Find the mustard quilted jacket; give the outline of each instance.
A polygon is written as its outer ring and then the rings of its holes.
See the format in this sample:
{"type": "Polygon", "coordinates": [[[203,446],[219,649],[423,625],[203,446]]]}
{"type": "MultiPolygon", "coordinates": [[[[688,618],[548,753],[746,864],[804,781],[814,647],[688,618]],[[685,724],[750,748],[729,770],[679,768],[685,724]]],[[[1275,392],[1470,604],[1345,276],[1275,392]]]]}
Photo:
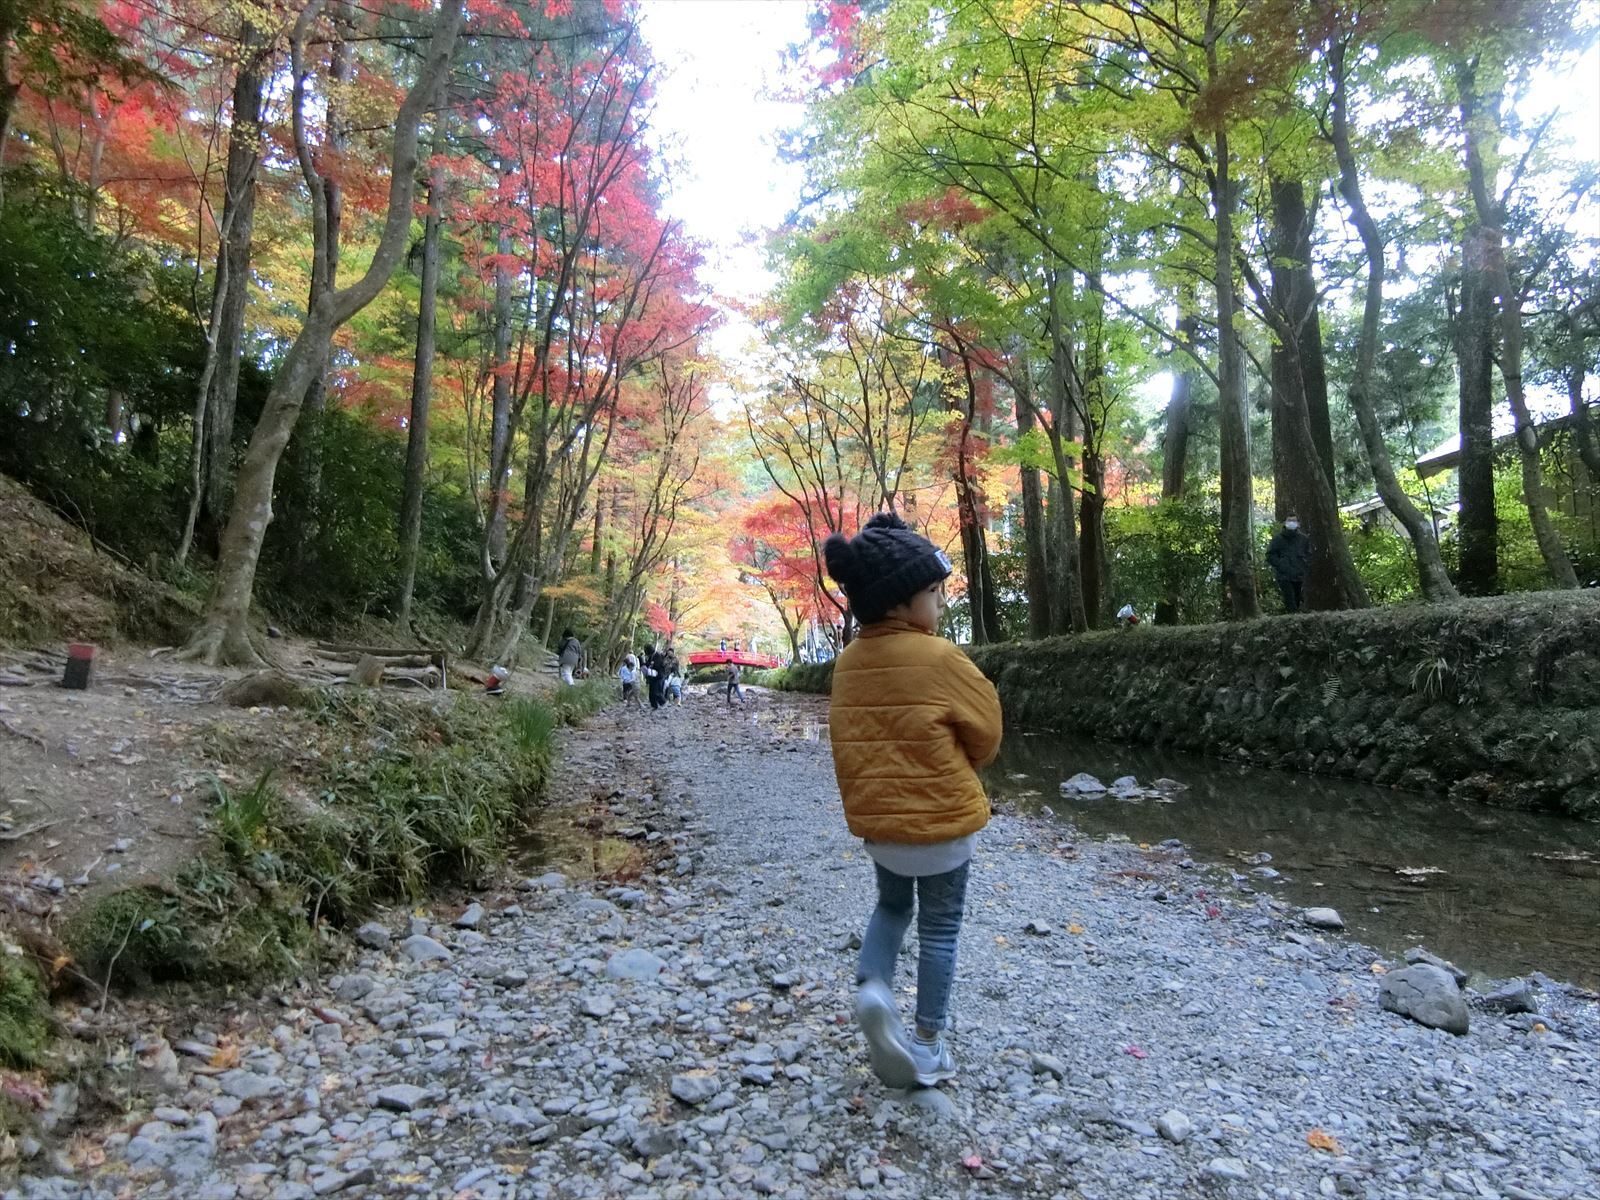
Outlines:
{"type": "Polygon", "coordinates": [[[837,660],[832,683],[830,734],[837,779],[850,832],[867,840],[908,844],[928,844],[960,837],[983,828],[990,816],[989,803],[975,770],[995,760],[1002,738],[1002,714],[996,689],[954,644],[906,622],[891,619],[867,626],[837,660]]]}

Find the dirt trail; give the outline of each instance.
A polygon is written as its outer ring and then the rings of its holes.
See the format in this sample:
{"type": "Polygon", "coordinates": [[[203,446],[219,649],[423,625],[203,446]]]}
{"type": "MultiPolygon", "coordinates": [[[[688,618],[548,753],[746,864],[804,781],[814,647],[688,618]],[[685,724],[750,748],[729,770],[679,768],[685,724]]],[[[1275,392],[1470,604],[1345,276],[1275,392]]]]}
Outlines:
{"type": "MultiPolygon", "coordinates": [[[[1062,823],[1000,814],[983,834],[972,872],[954,1002],[958,1078],[935,1091],[889,1092],[872,1076],[850,1013],[856,938],[872,900],[870,863],[842,825],[817,701],[764,696],[743,710],[703,693],[664,713],[610,708],[564,738],[546,837],[496,889],[378,918],[355,957],[325,977],[284,984],[267,997],[148,1018],[135,1095],[126,1118],[85,1132],[73,1145],[71,1177],[24,1179],[26,1200],[305,1200],[317,1196],[712,1200],[980,1196],[1110,1200],[1348,1196],[1396,1200],[1442,1195],[1587,1199],[1600,1172],[1600,1026],[1592,1005],[1552,985],[1530,1015],[1474,1005],[1470,1034],[1457,1038],[1379,1008],[1381,979],[1397,967],[1367,946],[1315,929],[1279,900],[1221,886],[1174,846],[1080,841],[1062,823]]],[[[913,992],[913,952],[896,979],[902,1007],[913,992]]]]}

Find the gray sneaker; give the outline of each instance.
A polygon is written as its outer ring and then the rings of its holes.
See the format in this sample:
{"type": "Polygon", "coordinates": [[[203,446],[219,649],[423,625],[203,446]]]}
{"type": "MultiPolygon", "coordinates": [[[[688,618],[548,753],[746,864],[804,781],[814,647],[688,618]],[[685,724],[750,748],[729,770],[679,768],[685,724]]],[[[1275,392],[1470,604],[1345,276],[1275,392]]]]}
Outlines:
{"type": "Polygon", "coordinates": [[[857,1019],[867,1039],[870,1063],[881,1081],[888,1087],[904,1089],[914,1086],[918,1079],[916,1066],[892,996],[887,987],[879,980],[867,980],[858,990],[856,1008],[857,1019]]]}
{"type": "Polygon", "coordinates": [[[931,1043],[913,1040],[910,1045],[911,1058],[914,1064],[916,1082],[927,1088],[954,1077],[957,1072],[954,1056],[942,1036],[931,1043]]]}

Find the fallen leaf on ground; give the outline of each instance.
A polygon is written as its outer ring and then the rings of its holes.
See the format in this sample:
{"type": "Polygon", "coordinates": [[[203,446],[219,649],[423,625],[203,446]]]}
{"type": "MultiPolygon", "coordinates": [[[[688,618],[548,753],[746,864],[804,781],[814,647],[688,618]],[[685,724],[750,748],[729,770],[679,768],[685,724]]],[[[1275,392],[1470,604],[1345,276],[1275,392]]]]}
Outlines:
{"type": "Polygon", "coordinates": [[[1075,935],[1080,935],[1085,932],[1085,928],[1082,924],[1072,923],[1067,926],[1067,933],[1075,935]]]}
{"type": "Polygon", "coordinates": [[[1143,1060],[1149,1055],[1137,1045],[1130,1044],[1124,1048],[1124,1052],[1137,1059],[1143,1060]]]}
{"type": "Polygon", "coordinates": [[[1306,1142],[1313,1148],[1337,1155],[1343,1153],[1343,1149],[1337,1139],[1318,1128],[1314,1128],[1306,1134],[1306,1142]]]}
{"type": "Polygon", "coordinates": [[[960,1165],[965,1168],[972,1171],[976,1171],[980,1169],[984,1166],[984,1160],[979,1154],[970,1154],[960,1159],[960,1165]]]}

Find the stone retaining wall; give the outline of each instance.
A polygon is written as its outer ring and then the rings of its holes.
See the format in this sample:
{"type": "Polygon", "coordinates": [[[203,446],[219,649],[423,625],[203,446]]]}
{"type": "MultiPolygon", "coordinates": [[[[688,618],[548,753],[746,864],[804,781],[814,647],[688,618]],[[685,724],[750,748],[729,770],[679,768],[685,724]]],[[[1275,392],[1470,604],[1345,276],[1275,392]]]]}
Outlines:
{"type": "Polygon", "coordinates": [[[1037,642],[972,648],[972,658],[998,686],[1010,726],[1156,745],[1263,765],[1345,776],[1417,791],[1440,791],[1486,803],[1600,819],[1600,596],[1592,592],[1465,601],[1445,606],[1409,606],[1355,613],[1315,613],[1235,624],[1171,628],[1147,626],[1037,642]]]}
{"type": "MultiPolygon", "coordinates": [[[[1418,791],[1441,792],[1503,807],[1549,810],[1600,821],[1600,593],[1496,598],[1345,613],[1318,613],[1198,627],[1154,627],[969,649],[973,658],[999,688],[1008,726],[1168,747],[1262,765],[1337,775],[1418,791]]],[[[771,683],[790,690],[828,692],[831,664],[771,673],[771,683]]]]}

